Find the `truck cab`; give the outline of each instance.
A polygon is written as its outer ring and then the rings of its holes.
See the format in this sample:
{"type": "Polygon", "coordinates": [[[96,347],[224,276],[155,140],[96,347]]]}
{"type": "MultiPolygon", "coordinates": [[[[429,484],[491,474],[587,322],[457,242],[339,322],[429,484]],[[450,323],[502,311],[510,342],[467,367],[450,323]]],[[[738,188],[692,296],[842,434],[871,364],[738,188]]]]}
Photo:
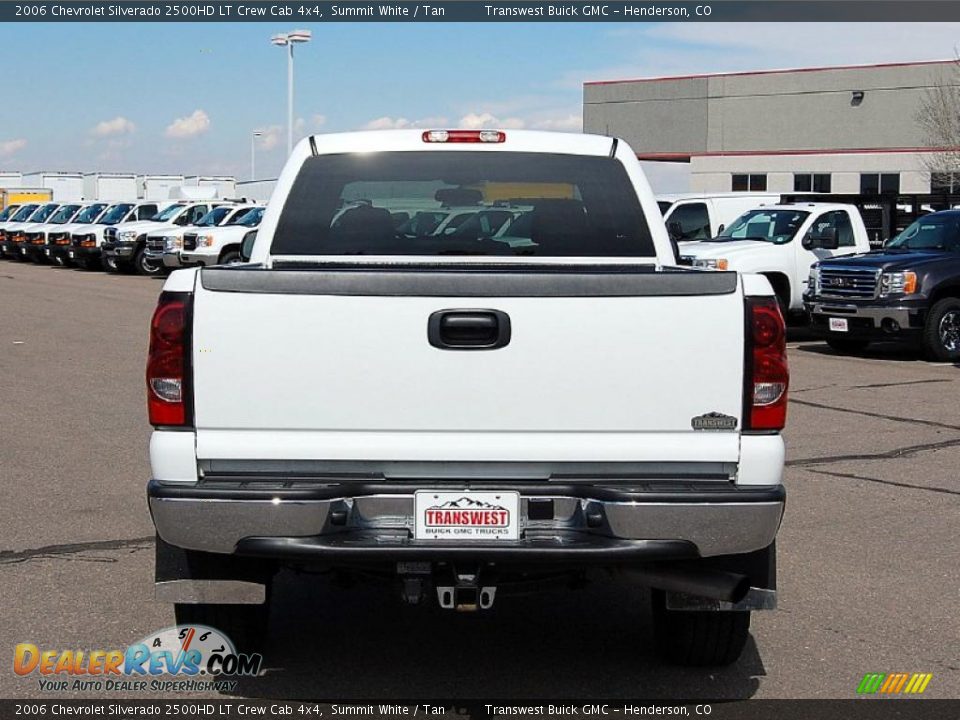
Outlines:
{"type": "Polygon", "coordinates": [[[131,201],[111,204],[94,222],[80,226],[71,232],[70,243],[66,252],[68,262],[72,262],[82,269],[98,269],[106,267],[102,255],[102,248],[107,230],[122,223],[145,219],[155,215],[164,204],[151,201],[131,201]]]}
{"type": "Polygon", "coordinates": [[[786,205],[772,204],[749,210],[733,221],[716,237],[698,242],[680,244],[681,261],[696,268],[754,273],[766,276],[776,291],[784,313],[803,313],[803,297],[811,266],[820,260],[869,250],[869,238],[858,210],[850,205],[823,203],[800,203],[786,205]]]}
{"type": "Polygon", "coordinates": [[[3,254],[7,257],[19,260],[23,260],[25,254],[23,250],[26,239],[26,231],[28,227],[40,225],[48,221],[59,208],[61,204],[52,202],[36,206],[32,212],[18,213],[11,222],[6,225],[2,232],[3,239],[2,244],[3,254]],[[21,220],[21,215],[27,216],[21,220]]]}
{"type": "Polygon", "coordinates": [[[261,206],[249,207],[233,216],[220,226],[184,232],[181,249],[172,249],[164,254],[164,264],[171,268],[204,265],[227,264],[241,260],[240,252],[244,237],[252,231],[256,231],[262,221],[265,208],[261,206]]]}
{"type": "Polygon", "coordinates": [[[245,203],[218,205],[209,210],[199,221],[192,225],[154,232],[147,235],[147,257],[154,263],[166,268],[180,266],[171,264],[166,255],[177,257],[185,242],[185,238],[189,235],[195,237],[200,233],[206,232],[218,227],[228,225],[254,207],[252,204],[245,203]]]}
{"type": "Polygon", "coordinates": [[[70,222],[50,230],[47,234],[47,241],[44,250],[44,254],[50,261],[62,266],[70,266],[74,264],[69,255],[73,234],[98,221],[106,212],[111,204],[107,202],[92,202],[85,205],[70,222]]]}
{"type": "Polygon", "coordinates": [[[37,263],[48,263],[50,259],[47,249],[48,233],[59,230],[73,220],[85,206],[83,203],[65,203],[49,218],[47,222],[36,225],[30,225],[24,228],[25,237],[21,249],[22,257],[37,263]]]}
{"type": "Polygon", "coordinates": [[[11,206],[4,210],[5,218],[0,224],[0,257],[8,257],[8,246],[12,246],[12,242],[7,236],[8,229],[12,230],[21,223],[26,222],[29,218],[41,205],[37,203],[25,203],[18,206],[11,206]]]}
{"type": "Polygon", "coordinates": [[[220,201],[174,201],[160,209],[155,215],[145,220],[138,220],[119,224],[106,230],[103,246],[103,254],[106,268],[110,271],[136,272],[143,275],[157,275],[164,271],[162,262],[158,262],[148,256],[146,240],[148,235],[168,230],[175,230],[195,224],[213,208],[228,203],[220,201]]]}
{"type": "Polygon", "coordinates": [[[940,362],[960,362],[960,210],[947,210],[926,215],[916,220],[879,250],[838,258],[825,258],[812,266],[804,300],[811,319],[811,328],[835,350],[843,353],[860,352],[873,342],[899,342],[918,345],[929,359],[940,362]]]}
{"type": "Polygon", "coordinates": [[[658,203],[664,203],[667,207],[661,206],[668,231],[675,240],[679,243],[709,239],[718,236],[725,228],[745,211],[767,204],[778,203],[779,195],[774,193],[719,193],[717,194],[692,194],[658,195],[658,203]]]}

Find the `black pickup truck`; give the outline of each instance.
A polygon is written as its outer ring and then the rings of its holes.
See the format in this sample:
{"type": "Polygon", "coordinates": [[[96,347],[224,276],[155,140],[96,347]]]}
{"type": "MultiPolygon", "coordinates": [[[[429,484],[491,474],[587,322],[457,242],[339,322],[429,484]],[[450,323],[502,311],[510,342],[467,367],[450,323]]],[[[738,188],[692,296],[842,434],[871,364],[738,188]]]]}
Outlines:
{"type": "Polygon", "coordinates": [[[918,343],[931,360],[954,362],[960,360],[960,210],[947,210],[920,217],[878,251],[821,261],[812,267],[807,290],[804,296],[805,307],[810,316],[812,329],[838,352],[857,352],[873,341],[901,341],[918,343]]]}

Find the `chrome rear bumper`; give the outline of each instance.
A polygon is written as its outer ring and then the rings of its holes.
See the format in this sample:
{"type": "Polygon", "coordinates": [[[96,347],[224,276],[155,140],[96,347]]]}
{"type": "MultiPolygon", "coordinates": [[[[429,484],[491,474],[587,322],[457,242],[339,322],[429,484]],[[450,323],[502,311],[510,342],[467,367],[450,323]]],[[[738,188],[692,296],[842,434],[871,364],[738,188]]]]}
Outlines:
{"type": "MultiPolygon", "coordinates": [[[[212,486],[204,483],[186,486],[151,481],[148,487],[149,506],[158,534],[169,544],[186,549],[229,554],[234,553],[326,559],[424,559],[447,552],[461,554],[465,545],[452,546],[413,540],[414,488],[405,483],[371,485],[359,484],[320,485],[304,488],[264,488],[212,486]]],[[[687,546],[691,555],[703,557],[748,553],[771,545],[778,531],[786,499],[782,485],[739,489],[729,484],[722,489],[632,490],[579,484],[517,483],[508,487],[521,493],[520,542],[469,546],[476,555],[489,554],[502,559],[519,559],[526,555],[571,560],[579,556],[592,564],[605,557],[630,559],[687,546]],[[549,519],[531,519],[530,503],[550,505],[549,519]]]]}

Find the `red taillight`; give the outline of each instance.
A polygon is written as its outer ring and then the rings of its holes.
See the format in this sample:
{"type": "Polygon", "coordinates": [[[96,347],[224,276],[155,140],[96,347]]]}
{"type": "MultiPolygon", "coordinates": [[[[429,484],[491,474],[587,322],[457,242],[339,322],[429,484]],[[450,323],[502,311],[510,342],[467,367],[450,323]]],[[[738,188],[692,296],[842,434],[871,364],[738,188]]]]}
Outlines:
{"type": "Polygon", "coordinates": [[[423,132],[422,137],[423,142],[432,143],[503,143],[506,139],[505,132],[493,130],[433,130],[423,132]]]}
{"type": "Polygon", "coordinates": [[[189,329],[191,298],[190,293],[177,293],[163,292],[151,321],[149,350],[146,373],[149,421],[155,426],[185,426],[191,423],[187,383],[189,379],[189,329]]]}
{"type": "Polygon", "coordinates": [[[789,375],[786,351],[786,332],[785,323],[776,298],[747,298],[747,380],[745,390],[745,430],[780,430],[785,426],[789,375]]]}

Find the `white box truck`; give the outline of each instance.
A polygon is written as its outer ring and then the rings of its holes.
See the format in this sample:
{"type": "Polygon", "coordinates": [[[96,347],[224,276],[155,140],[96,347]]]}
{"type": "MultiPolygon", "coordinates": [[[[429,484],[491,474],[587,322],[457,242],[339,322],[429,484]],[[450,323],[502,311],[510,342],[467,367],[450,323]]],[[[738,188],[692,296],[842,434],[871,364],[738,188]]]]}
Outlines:
{"type": "Polygon", "coordinates": [[[83,191],[84,199],[90,201],[97,200],[111,202],[131,201],[137,198],[137,188],[136,175],[131,173],[84,173],[83,178],[83,191]]]}
{"type": "Polygon", "coordinates": [[[216,193],[215,197],[224,198],[231,198],[236,196],[236,181],[234,177],[230,176],[187,176],[184,180],[184,185],[188,187],[212,187],[216,189],[216,193]]]}
{"type": "Polygon", "coordinates": [[[83,200],[83,175],[78,172],[50,171],[35,171],[24,175],[23,184],[28,186],[50,188],[53,192],[53,199],[58,202],[75,202],[83,200]]]}
{"type": "Polygon", "coordinates": [[[184,184],[184,175],[179,175],[168,174],[166,175],[139,175],[137,184],[139,191],[139,198],[145,200],[167,200],[171,198],[171,191],[178,188],[184,184]]]}
{"type": "Polygon", "coordinates": [[[272,179],[241,181],[236,183],[236,189],[237,197],[246,199],[252,202],[265,204],[269,202],[277,182],[277,178],[272,179]]]}

